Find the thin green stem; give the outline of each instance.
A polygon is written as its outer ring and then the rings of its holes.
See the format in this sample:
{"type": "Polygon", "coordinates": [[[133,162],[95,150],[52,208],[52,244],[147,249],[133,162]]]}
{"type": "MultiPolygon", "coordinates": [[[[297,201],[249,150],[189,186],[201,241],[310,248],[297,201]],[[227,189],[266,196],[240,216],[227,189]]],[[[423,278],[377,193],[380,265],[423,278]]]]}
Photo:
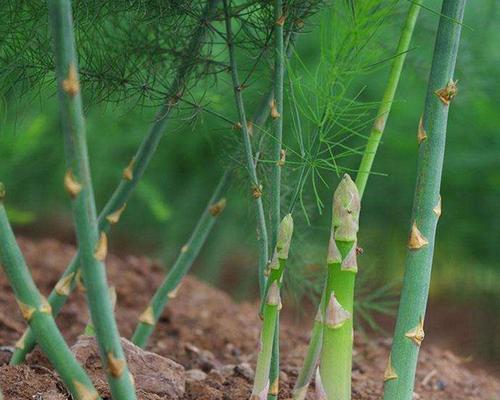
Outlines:
{"type": "Polygon", "coordinates": [[[133,379],[128,369],[115,319],[109,294],[104,264],[106,249],[105,235],[99,233],[87,150],[86,135],[80,90],[71,7],[69,0],[49,0],[49,16],[52,31],[55,53],[56,70],[62,127],[65,139],[65,148],[67,168],[65,186],[72,199],[73,214],[80,253],[82,272],[87,291],[87,300],[99,347],[101,358],[113,396],[118,399],[136,399],[133,379]]]}
{"type": "Polygon", "coordinates": [[[251,399],[266,400],[270,390],[274,384],[270,379],[271,366],[273,351],[275,344],[276,330],[278,326],[279,314],[281,307],[280,291],[282,283],[282,278],[288,257],[293,231],[293,220],[290,213],[284,217],[279,226],[276,242],[276,246],[274,251],[272,260],[268,267],[267,272],[268,277],[264,291],[265,301],[262,306],[262,314],[263,322],[261,330],[261,341],[258,355],[253,389],[251,399]]]}
{"type": "Polygon", "coordinates": [[[257,177],[256,167],[251,144],[245,108],[242,93],[243,88],[240,84],[235,53],[233,38],[231,18],[231,10],[227,0],[223,0],[225,14],[226,36],[230,61],[231,75],[236,104],[242,132],[242,136],[246,160],[246,167],[250,180],[251,192],[256,204],[257,223],[258,229],[259,257],[259,284],[262,298],[263,291],[265,286],[265,280],[264,271],[268,261],[268,235],[262,199],[262,193],[263,189],[257,177]]]}
{"type": "Polygon", "coordinates": [[[28,267],[18,246],[7,216],[3,202],[5,192],[2,184],[0,182],[0,230],[2,234],[2,240],[0,240],[0,262],[12,287],[24,318],[31,328],[39,343],[42,350],[56,370],[70,392],[75,399],[99,399],[98,395],[91,381],[76,359],[64,340],[52,316],[50,306],[38,290],[33,280],[28,267]]]}
{"type": "MultiPolygon", "coordinates": [[[[358,173],[356,177],[356,184],[360,197],[363,197],[367,182],[370,175],[373,162],[393,104],[396,91],[400,81],[402,70],[404,65],[420,10],[420,6],[416,3],[412,3],[408,11],[399,41],[396,51],[397,56],[394,58],[387,84],[380,107],[378,111],[378,116],[375,122],[370,135],[358,169],[358,173]]],[[[321,352],[322,334],[322,325],[315,321],[305,359],[306,361],[299,373],[294,389],[294,400],[303,400],[306,395],[308,386],[314,374],[314,371],[321,352]]],[[[325,295],[325,292],[323,292],[322,299],[325,295]]]]}
{"type": "MultiPolygon", "coordinates": [[[[154,154],[165,131],[172,110],[176,105],[179,98],[182,94],[195,65],[192,61],[201,51],[206,36],[209,30],[207,21],[212,20],[216,8],[217,0],[208,1],[207,7],[198,27],[194,32],[192,40],[186,49],[186,60],[179,68],[172,85],[167,93],[165,104],[158,113],[157,117],[150,130],[141,143],[131,163],[133,169],[126,169],[119,184],[99,215],[98,221],[99,231],[107,234],[111,225],[117,223],[126,204],[137,184],[143,176],[148,165],[154,154]]],[[[72,260],[61,278],[58,285],[52,291],[48,299],[52,307],[54,315],[58,314],[75,286],[77,273],[80,264],[78,252],[72,260]]],[[[16,348],[10,362],[14,366],[24,361],[26,354],[32,351],[36,343],[35,337],[29,328],[24,334],[24,348],[16,348]]]]}
{"type": "MultiPolygon", "coordinates": [[[[271,161],[273,162],[271,170],[270,197],[269,219],[270,225],[270,234],[273,241],[270,247],[274,247],[280,222],[281,196],[281,169],[285,161],[285,155],[282,148],[283,122],[283,99],[285,60],[284,30],[285,16],[283,13],[283,7],[282,0],[274,0],[274,39],[275,43],[274,47],[275,55],[273,87],[274,87],[274,98],[271,102],[271,116],[273,120],[272,126],[274,136],[271,151],[271,161]]],[[[271,366],[269,379],[270,383],[269,400],[276,400],[279,390],[279,374],[280,370],[279,357],[279,317],[277,315],[273,343],[271,366]]]]}
{"type": "Polygon", "coordinates": [[[373,163],[390,113],[405,61],[421,7],[417,2],[411,3],[396,51],[397,56],[394,58],[388,80],[378,112],[359,166],[356,182],[360,196],[363,196],[367,181],[372,169],[373,163]]]}
{"type": "Polygon", "coordinates": [[[414,382],[418,359],[419,348],[424,337],[423,327],[430,283],[436,230],[441,210],[440,188],[445,148],[449,106],[456,93],[456,82],[453,81],[466,0],[444,0],[437,33],[423,116],[418,131],[419,150],[417,164],[417,177],[404,278],[391,353],[385,377],[384,400],[409,400],[413,399],[414,382]]]}
{"type": "Polygon", "coordinates": [[[172,268],[169,272],[160,286],[156,291],[150,303],[140,317],[140,321],[136,328],[132,338],[133,343],[140,347],[144,348],[149,338],[153,331],[158,320],[169,300],[174,297],[179,286],[198,255],[214,225],[218,217],[225,207],[226,200],[223,196],[229,186],[230,176],[230,172],[225,172],[211,197],[205,210],[201,216],[188,242],[182,247],[181,251],[172,268]]]}

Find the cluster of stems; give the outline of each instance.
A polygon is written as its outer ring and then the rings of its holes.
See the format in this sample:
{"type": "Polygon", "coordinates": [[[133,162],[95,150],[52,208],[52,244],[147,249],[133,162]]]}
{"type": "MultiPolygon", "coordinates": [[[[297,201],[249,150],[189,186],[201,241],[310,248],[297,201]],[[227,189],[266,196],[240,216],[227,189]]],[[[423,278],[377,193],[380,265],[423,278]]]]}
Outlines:
{"type": "Polygon", "coordinates": [[[71,6],[69,0],[49,0],[49,14],[53,37],[62,129],[64,135],[67,171],[65,177],[65,187],[72,201],[73,215],[80,255],[81,272],[85,285],[87,301],[99,348],[103,366],[106,372],[113,397],[120,399],[136,399],[133,377],[128,370],[127,363],[122,347],[109,292],[104,263],[107,251],[107,242],[106,235],[98,230],[97,218],[88,158],[85,127],[78,74],[78,68],[73,29],[71,6]]]}
{"type": "Polygon", "coordinates": [[[89,399],[98,399],[97,393],[91,381],[70,350],[58,328],[53,317],[51,308],[47,301],[40,293],[33,280],[11,228],[4,205],[5,189],[0,182],[0,230],[2,234],[2,240],[0,240],[0,262],[12,287],[22,314],[41,347],[51,363],[58,372],[62,380],[73,397],[80,400],[89,399]]]}
{"type": "Polygon", "coordinates": [[[436,230],[441,211],[441,202],[440,189],[445,147],[449,106],[457,92],[454,74],[460,39],[461,30],[466,0],[444,0],[436,39],[423,116],[418,129],[417,139],[419,147],[417,166],[417,178],[414,197],[403,284],[392,347],[385,376],[384,400],[409,400],[413,398],[414,383],[420,345],[424,337],[424,321],[430,283],[436,230]]]}
{"type": "MultiPolygon", "coordinates": [[[[367,182],[372,170],[373,163],[390,113],[398,85],[401,77],[402,71],[421,6],[417,3],[412,3],[409,8],[396,51],[396,56],[393,61],[388,80],[378,112],[359,166],[355,182],[360,199],[363,197],[367,182]]],[[[294,387],[293,400],[301,400],[305,399],[308,387],[313,377],[321,352],[323,340],[323,324],[321,318],[316,318],[311,333],[311,337],[303,364],[294,387]]],[[[321,315],[323,308],[327,306],[326,299],[328,283],[328,277],[332,269],[328,266],[327,282],[323,291],[317,315],[321,315]]],[[[349,299],[354,296],[354,277],[348,278],[349,295],[349,299]]],[[[351,379],[350,375],[342,377],[346,381],[342,384],[347,388],[351,379]]]]}
{"type": "MultiPolygon", "coordinates": [[[[98,231],[106,234],[112,225],[118,223],[121,215],[126,206],[127,202],[144,173],[157,148],[164,133],[172,111],[183,92],[195,65],[189,57],[177,70],[176,76],[165,100],[165,105],[157,112],[157,118],[144,138],[132,160],[123,173],[120,182],[98,217],[98,231]]],[[[58,314],[76,285],[80,263],[80,250],[72,260],[48,298],[49,303],[52,308],[54,315],[58,314]]],[[[218,0],[209,0],[198,27],[193,33],[193,37],[186,50],[186,54],[194,58],[200,53],[209,29],[207,22],[212,19],[217,8],[218,0]]],[[[10,364],[16,365],[24,361],[26,354],[32,351],[36,343],[35,335],[28,329],[24,334],[11,359],[10,364]]]]}

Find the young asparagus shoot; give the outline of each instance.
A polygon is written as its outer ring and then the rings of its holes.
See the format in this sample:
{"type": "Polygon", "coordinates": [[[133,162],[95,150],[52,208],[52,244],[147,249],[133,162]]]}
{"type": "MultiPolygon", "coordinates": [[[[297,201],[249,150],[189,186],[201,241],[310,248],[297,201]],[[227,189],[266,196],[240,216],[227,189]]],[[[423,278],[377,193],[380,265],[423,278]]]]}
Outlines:
{"type": "Polygon", "coordinates": [[[207,239],[216,221],[226,205],[226,199],[223,197],[229,185],[231,172],[227,171],[224,174],[211,197],[207,206],[196,226],[188,242],[181,250],[179,255],[172,268],[169,272],[160,286],[156,291],[150,303],[141,315],[137,326],[132,338],[132,342],[138,346],[144,348],[148,341],[162,312],[170,299],[174,297],[179,286],[182,280],[187,274],[207,239]]]}
{"type": "Polygon", "coordinates": [[[316,383],[319,389],[325,393],[327,400],[351,400],[351,383],[353,336],[353,311],[355,278],[357,273],[356,252],[357,233],[359,228],[360,200],[359,193],[356,186],[348,174],[345,174],[334,194],[333,203],[332,229],[329,246],[327,283],[326,281],[325,299],[321,315],[323,326],[322,346],[318,376],[320,379],[316,383]]]}
{"type": "Polygon", "coordinates": [[[275,332],[278,328],[277,323],[279,312],[281,308],[281,301],[280,292],[284,271],[288,257],[293,231],[293,219],[290,213],[283,218],[280,224],[275,248],[272,259],[267,268],[266,274],[268,275],[264,292],[265,297],[262,306],[262,318],[263,320],[260,339],[260,343],[251,400],[266,400],[267,398],[270,386],[270,371],[275,332]]]}
{"type": "MultiPolygon", "coordinates": [[[[99,232],[107,233],[112,225],[117,224],[135,187],[142,177],[154,154],[165,131],[171,112],[176,105],[172,99],[177,98],[183,92],[186,85],[196,64],[195,60],[201,51],[209,29],[207,21],[211,21],[217,8],[217,0],[212,0],[208,2],[197,29],[193,33],[192,39],[185,51],[187,56],[185,61],[180,65],[176,73],[176,77],[168,91],[164,102],[165,104],[158,112],[158,116],[140,145],[133,159],[132,170],[126,168],[127,172],[123,174],[120,182],[99,215],[98,222],[99,232]]],[[[52,307],[54,316],[57,316],[76,284],[75,277],[80,265],[80,256],[79,251],[72,260],[48,298],[49,303],[52,307]]],[[[21,348],[16,348],[10,362],[11,366],[22,363],[28,353],[32,351],[36,343],[35,337],[29,328],[23,335],[25,346],[21,348]]]]}
{"type": "Polygon", "coordinates": [[[107,373],[109,385],[114,398],[134,400],[136,397],[133,379],[128,369],[115,319],[109,294],[105,268],[103,262],[106,253],[104,236],[98,230],[97,219],[87,151],[86,135],[78,75],[77,61],[70,0],[49,0],[49,18],[52,31],[55,53],[56,71],[62,126],[65,139],[65,147],[67,170],[65,182],[66,189],[71,198],[83,277],[87,291],[87,300],[99,347],[103,366],[107,373]]]}
{"type": "MultiPolygon", "coordinates": [[[[358,189],[360,198],[362,199],[379,145],[382,136],[390,113],[408,51],[421,7],[417,2],[411,4],[407,13],[405,21],[396,51],[397,56],[394,58],[388,80],[378,112],[378,116],[371,132],[359,166],[355,182],[358,189]]],[[[303,366],[300,371],[294,389],[293,400],[304,400],[307,393],[308,386],[314,374],[321,350],[323,324],[317,320],[314,323],[308,348],[303,366]]],[[[321,300],[324,301],[324,292],[321,300]]]]}
{"type": "MultiPolygon", "coordinates": [[[[88,376],[76,360],[73,354],[67,345],[58,328],[51,313],[51,309],[45,298],[41,295],[36,286],[17,243],[8,219],[3,202],[6,190],[0,182],[0,232],[2,232],[2,240],[0,240],[0,262],[12,287],[22,314],[36,338],[42,350],[56,370],[74,399],[100,399],[88,376]]],[[[22,339],[16,343],[16,347],[23,347],[24,343],[22,339]]]]}
{"type": "Polygon", "coordinates": [[[419,132],[425,132],[425,138],[420,134],[419,143],[418,168],[416,185],[403,284],[388,370],[392,372],[385,380],[384,391],[384,400],[409,400],[413,399],[414,382],[418,359],[419,348],[424,337],[423,328],[430,282],[436,230],[441,208],[440,187],[445,147],[448,113],[451,101],[456,93],[456,85],[454,75],[466,0],[444,0],[437,33],[422,122],[419,132]]]}

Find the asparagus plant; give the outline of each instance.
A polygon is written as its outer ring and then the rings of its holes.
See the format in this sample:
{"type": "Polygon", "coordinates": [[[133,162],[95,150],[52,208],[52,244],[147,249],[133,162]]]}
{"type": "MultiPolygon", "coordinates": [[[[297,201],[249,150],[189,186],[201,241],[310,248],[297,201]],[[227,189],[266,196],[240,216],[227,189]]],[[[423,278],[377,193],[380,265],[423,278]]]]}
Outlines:
{"type": "MultiPolygon", "coordinates": [[[[165,131],[170,115],[178,100],[182,95],[193,69],[196,64],[193,60],[200,52],[209,29],[208,21],[212,20],[216,11],[217,0],[212,0],[207,3],[205,11],[196,30],[185,52],[187,56],[177,71],[173,84],[168,91],[164,106],[159,110],[157,117],[150,130],[143,140],[129,165],[124,170],[121,181],[100,213],[98,220],[98,226],[99,232],[107,233],[112,225],[118,223],[121,215],[125,208],[126,204],[137,184],[143,176],[148,165],[154,154],[165,131]]],[[[57,315],[75,286],[80,262],[80,253],[78,252],[72,260],[48,298],[54,315],[57,315]]],[[[13,366],[23,362],[27,353],[32,351],[36,343],[35,337],[29,328],[18,343],[10,362],[13,366]]]]}
{"type": "Polygon", "coordinates": [[[7,216],[4,204],[5,188],[0,182],[0,230],[2,234],[2,240],[0,240],[0,262],[13,289],[22,315],[31,328],[44,353],[56,370],[74,399],[82,400],[91,399],[98,399],[99,397],[91,381],[76,359],[64,340],[55,322],[51,312],[51,308],[47,301],[39,292],[33,280],[28,267],[18,246],[7,216]]]}
{"type": "MultiPolygon", "coordinates": [[[[284,162],[285,155],[282,145],[283,123],[283,96],[285,55],[284,38],[284,25],[286,16],[283,12],[283,4],[282,0],[274,0],[274,17],[275,23],[274,30],[275,52],[274,75],[274,98],[271,102],[271,116],[273,120],[273,141],[271,159],[273,162],[271,172],[270,197],[271,201],[270,214],[270,228],[271,238],[275,238],[279,229],[281,198],[281,169],[284,162]]],[[[275,325],[276,323],[269,380],[271,381],[269,396],[270,399],[276,399],[279,389],[279,374],[280,370],[279,361],[279,315],[277,315],[275,325]]]]}
{"type": "Polygon", "coordinates": [[[229,55],[232,82],[239,119],[238,127],[241,129],[246,161],[246,168],[251,182],[251,192],[256,204],[256,215],[258,227],[259,257],[259,284],[262,296],[265,285],[265,280],[264,271],[268,261],[268,235],[262,199],[263,188],[257,176],[255,160],[253,154],[245,108],[242,92],[243,88],[240,83],[235,53],[233,38],[231,13],[231,7],[228,0],[223,0],[224,11],[225,15],[226,37],[229,55]]]}
{"type": "MultiPolygon", "coordinates": [[[[359,166],[355,182],[359,193],[360,198],[362,198],[370,175],[374,159],[390,113],[403,68],[420,10],[421,5],[415,2],[410,5],[396,51],[396,56],[393,61],[388,80],[378,112],[359,166]]],[[[314,322],[310,341],[304,361],[295,384],[293,396],[294,400],[304,400],[306,395],[309,384],[314,374],[321,351],[323,324],[321,318],[317,318],[314,322]]],[[[323,291],[322,297],[320,303],[319,310],[324,307],[325,297],[325,291],[323,291]]],[[[322,315],[318,310],[318,316],[322,315]]]]}
{"type": "Polygon", "coordinates": [[[132,339],[133,343],[140,347],[144,348],[164,308],[167,304],[169,300],[175,297],[182,280],[189,270],[200,251],[214,225],[216,220],[223,210],[226,204],[226,200],[223,196],[229,184],[230,178],[230,172],[225,172],[214,192],[205,210],[201,216],[188,242],[182,247],[181,251],[172,268],[167,275],[162,283],[156,291],[150,303],[139,318],[139,323],[133,335],[132,339]]]}
{"type": "Polygon", "coordinates": [[[347,400],[351,398],[351,380],[353,337],[353,318],[354,290],[355,278],[357,273],[356,250],[357,234],[359,226],[360,198],[357,188],[350,176],[345,174],[333,196],[332,227],[327,261],[328,267],[324,304],[319,317],[323,324],[322,348],[320,358],[320,364],[316,377],[316,389],[326,400],[347,400]]]}
{"type": "Polygon", "coordinates": [[[428,85],[423,117],[419,125],[417,138],[419,143],[417,177],[403,283],[392,348],[385,377],[384,400],[411,400],[413,396],[414,381],[420,346],[424,337],[424,321],[429,289],[437,223],[441,213],[440,187],[445,147],[448,113],[450,104],[457,92],[457,88],[454,73],[460,39],[461,29],[466,0],[444,0],[443,2],[428,85]]]}
{"type": "Polygon", "coordinates": [[[282,283],[284,271],[288,257],[293,231],[293,219],[291,214],[287,214],[280,223],[273,256],[266,272],[267,278],[264,294],[265,301],[262,306],[262,323],[260,343],[255,374],[254,384],[251,397],[252,400],[266,400],[270,388],[270,372],[275,333],[278,326],[277,322],[281,304],[280,291],[282,283]]]}
{"type": "Polygon", "coordinates": [[[62,126],[64,135],[67,170],[65,177],[65,187],[72,200],[73,216],[75,224],[83,276],[87,291],[87,300],[100,351],[101,358],[113,396],[118,399],[136,399],[133,378],[128,369],[114,315],[108,288],[106,273],[103,262],[106,256],[107,248],[106,234],[98,231],[97,219],[89,164],[88,160],[85,128],[80,89],[70,0],[48,0],[49,14],[55,51],[56,71],[62,126]]]}

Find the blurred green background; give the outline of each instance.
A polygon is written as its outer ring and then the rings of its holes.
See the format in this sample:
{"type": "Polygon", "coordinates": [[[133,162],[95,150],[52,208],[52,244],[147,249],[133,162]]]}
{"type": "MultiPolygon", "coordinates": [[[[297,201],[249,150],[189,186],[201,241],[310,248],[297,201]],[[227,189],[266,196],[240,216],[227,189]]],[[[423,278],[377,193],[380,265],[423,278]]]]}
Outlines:
{"type": "MultiPolygon", "coordinates": [[[[500,211],[500,81],[497,68],[500,64],[499,31],[500,4],[494,0],[468,3],[456,75],[459,82],[459,93],[451,108],[442,188],[443,214],[439,224],[429,316],[430,336],[443,337],[466,354],[498,363],[500,354],[500,303],[500,211]]],[[[237,148],[237,133],[214,116],[183,107],[169,127],[159,149],[111,238],[112,250],[118,254],[136,253],[162,258],[168,268],[193,228],[226,164],[242,157],[237,148]]],[[[438,16],[430,10],[423,10],[385,134],[363,202],[360,243],[364,250],[360,263],[364,276],[360,290],[375,290],[388,283],[400,285],[416,170],[416,129],[423,105],[438,16]]],[[[8,210],[18,233],[33,237],[55,237],[67,241],[74,241],[69,205],[63,189],[63,155],[54,90],[49,88],[22,96],[11,94],[0,97],[0,178],[8,189],[8,210]]],[[[256,249],[253,207],[242,170],[228,195],[228,206],[193,270],[200,277],[229,291],[239,300],[252,299],[256,292],[256,249]]],[[[154,116],[154,110],[130,102],[90,105],[87,110],[90,156],[98,209],[102,207],[120,178],[122,169],[128,162],[154,116]]],[[[291,291],[296,299],[313,290],[314,283],[306,284],[305,279],[317,280],[326,249],[330,216],[329,199],[338,179],[338,173],[324,173],[329,187],[322,185],[318,190],[325,207],[322,214],[316,207],[311,185],[305,187],[304,198],[310,216],[308,225],[300,207],[294,208],[299,222],[293,253],[294,257],[291,291]]],[[[408,2],[399,1],[369,44],[370,54],[359,62],[376,68],[353,68],[356,72],[349,80],[349,93],[360,93],[359,100],[367,104],[380,101],[408,2]]],[[[320,48],[329,19],[320,13],[297,42],[297,54],[290,67],[294,77],[301,76],[300,87],[316,88],[321,82],[304,70],[314,71],[325,54],[320,48]]],[[[228,84],[229,76],[223,74],[217,86],[207,85],[193,91],[194,97],[209,97],[211,108],[235,120],[235,110],[228,84]]],[[[250,110],[254,109],[267,79],[253,79],[245,98],[250,110]]],[[[355,154],[339,162],[345,167],[355,169],[360,157],[355,154]]],[[[293,124],[288,117],[285,138],[293,143],[293,124]]],[[[293,188],[295,174],[285,175],[284,186],[293,188]]],[[[292,112],[292,93],[288,90],[286,115],[292,112]]],[[[439,1],[427,1],[431,10],[439,10],[439,1]]],[[[365,120],[374,118],[376,107],[371,107],[365,120]]],[[[368,124],[360,130],[365,135],[369,133],[368,124]]],[[[289,206],[285,197],[284,210],[289,206]]]]}

